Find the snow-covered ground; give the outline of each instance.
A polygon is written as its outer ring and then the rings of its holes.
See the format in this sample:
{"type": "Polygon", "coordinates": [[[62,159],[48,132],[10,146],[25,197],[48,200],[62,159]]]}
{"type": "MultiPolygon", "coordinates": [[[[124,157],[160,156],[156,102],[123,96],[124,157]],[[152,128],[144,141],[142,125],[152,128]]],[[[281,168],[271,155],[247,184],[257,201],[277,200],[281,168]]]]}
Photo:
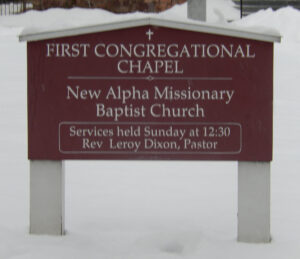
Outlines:
{"type": "MultiPolygon", "coordinates": [[[[35,27],[46,28],[65,28],[106,22],[133,17],[140,17],[145,14],[116,15],[100,10],[89,10],[77,9],[67,10],[55,9],[42,12],[31,11],[18,16],[0,17],[0,199],[0,259],[31,259],[75,259],[80,258],[99,259],[163,259],[167,258],[240,259],[254,258],[269,259],[300,259],[300,166],[298,161],[300,152],[300,83],[300,12],[291,8],[285,8],[275,12],[271,10],[261,11],[242,20],[238,20],[239,12],[233,9],[230,0],[209,0],[208,20],[213,23],[224,23],[228,20],[234,20],[235,26],[252,27],[259,27],[263,26],[279,31],[283,38],[281,44],[275,44],[274,117],[274,160],[272,164],[272,199],[271,218],[272,240],[271,244],[248,244],[236,242],[237,224],[237,164],[233,162],[193,162],[73,161],[66,162],[66,225],[67,233],[64,237],[41,236],[29,235],[29,164],[27,160],[26,61],[26,44],[18,42],[17,37],[23,28],[35,27]]],[[[163,17],[172,17],[176,19],[184,19],[186,15],[186,5],[182,5],[160,14],[163,17]]]]}

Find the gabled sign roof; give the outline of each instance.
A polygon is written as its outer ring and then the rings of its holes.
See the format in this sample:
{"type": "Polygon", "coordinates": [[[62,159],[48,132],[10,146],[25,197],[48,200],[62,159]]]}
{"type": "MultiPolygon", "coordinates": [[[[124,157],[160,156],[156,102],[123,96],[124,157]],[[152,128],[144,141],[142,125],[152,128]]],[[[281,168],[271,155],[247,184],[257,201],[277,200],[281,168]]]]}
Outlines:
{"type": "Polygon", "coordinates": [[[27,32],[23,32],[19,37],[20,41],[35,41],[79,35],[93,33],[116,30],[150,25],[182,30],[206,33],[228,36],[249,39],[270,42],[280,42],[281,38],[279,34],[267,32],[256,32],[252,30],[245,29],[232,26],[218,25],[213,25],[205,23],[192,20],[180,21],[169,20],[151,17],[146,17],[144,18],[134,19],[118,21],[119,22],[106,23],[97,25],[81,27],[54,31],[49,31],[34,33],[27,32]]]}
{"type": "Polygon", "coordinates": [[[281,40],[278,35],[245,31],[228,27],[215,26],[195,21],[179,22],[148,17],[93,26],[50,32],[23,34],[21,40],[33,41],[27,43],[28,76],[28,158],[34,160],[88,159],[137,160],[213,160],[272,161],[273,81],[273,42],[281,40]]]}

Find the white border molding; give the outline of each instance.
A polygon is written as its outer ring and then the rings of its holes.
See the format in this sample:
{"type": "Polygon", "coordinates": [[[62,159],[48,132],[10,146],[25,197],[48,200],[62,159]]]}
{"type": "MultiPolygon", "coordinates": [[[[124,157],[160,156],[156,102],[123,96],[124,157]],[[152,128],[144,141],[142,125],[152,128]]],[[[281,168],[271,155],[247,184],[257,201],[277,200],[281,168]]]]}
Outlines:
{"type": "Polygon", "coordinates": [[[235,37],[264,41],[271,42],[280,42],[281,38],[279,34],[265,33],[258,33],[251,30],[245,30],[241,28],[235,26],[215,25],[211,25],[206,23],[189,20],[182,22],[164,19],[155,18],[151,17],[145,17],[147,18],[134,19],[97,25],[82,27],[53,31],[49,31],[33,33],[28,33],[27,34],[25,30],[19,37],[19,41],[36,41],[57,38],[75,36],[92,33],[102,32],[123,29],[145,26],[149,25],[189,31],[207,33],[235,37]]]}

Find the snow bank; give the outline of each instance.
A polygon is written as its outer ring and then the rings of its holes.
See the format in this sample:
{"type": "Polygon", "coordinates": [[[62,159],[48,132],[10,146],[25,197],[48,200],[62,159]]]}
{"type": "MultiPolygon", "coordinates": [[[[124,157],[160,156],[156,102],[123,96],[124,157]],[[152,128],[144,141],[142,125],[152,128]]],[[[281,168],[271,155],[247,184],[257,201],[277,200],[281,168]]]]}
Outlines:
{"type": "MultiPolygon", "coordinates": [[[[60,29],[67,27],[82,26],[132,17],[137,18],[146,15],[139,13],[124,15],[115,15],[102,10],[88,10],[75,8],[71,10],[54,9],[42,12],[32,11],[25,14],[7,17],[0,17],[0,102],[0,154],[1,173],[0,178],[0,258],[37,259],[113,259],[154,259],[193,258],[218,259],[224,258],[239,259],[300,259],[300,253],[300,210],[299,167],[300,141],[299,137],[300,127],[300,86],[300,47],[299,36],[300,12],[291,8],[284,8],[277,11],[264,10],[232,23],[244,28],[265,26],[280,31],[284,38],[283,44],[275,44],[274,108],[274,160],[272,164],[272,243],[267,245],[251,245],[236,242],[237,184],[236,163],[226,162],[138,162],[74,161],[66,163],[66,221],[67,235],[63,237],[33,236],[28,234],[29,211],[29,189],[26,129],[26,43],[18,43],[17,36],[22,28],[37,26],[60,29]]],[[[209,21],[222,24],[236,15],[234,19],[238,19],[238,11],[233,9],[229,0],[208,0],[209,21]]],[[[187,5],[180,5],[158,15],[175,19],[185,19],[187,5]]]]}
{"type": "MultiPolygon", "coordinates": [[[[0,27],[19,27],[26,28],[27,31],[36,32],[65,29],[99,24],[119,21],[128,20],[132,18],[141,18],[150,16],[153,17],[185,21],[187,21],[187,3],[180,5],[176,5],[172,8],[163,12],[157,14],[151,13],[146,13],[138,12],[126,14],[116,14],[100,9],[85,9],[81,8],[65,9],[55,8],[43,11],[29,11],[23,14],[11,16],[0,16],[0,27]]],[[[232,8],[232,2],[229,0],[217,0],[213,1],[208,1],[208,22],[213,23],[227,23],[228,20],[232,20],[238,18],[238,10],[232,8]]]]}
{"type": "Polygon", "coordinates": [[[294,42],[300,43],[300,31],[299,27],[300,23],[300,11],[291,7],[286,7],[275,11],[271,10],[273,9],[262,10],[256,13],[250,15],[240,20],[233,22],[236,24],[245,28],[264,27],[276,29],[283,37],[283,41],[294,42]]]}

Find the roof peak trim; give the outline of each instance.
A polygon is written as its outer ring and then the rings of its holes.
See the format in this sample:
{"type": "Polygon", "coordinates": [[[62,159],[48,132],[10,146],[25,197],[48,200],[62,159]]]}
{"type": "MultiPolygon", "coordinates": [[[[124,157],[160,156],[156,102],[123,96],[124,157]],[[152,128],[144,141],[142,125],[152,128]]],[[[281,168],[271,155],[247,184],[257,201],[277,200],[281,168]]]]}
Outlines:
{"type": "Polygon", "coordinates": [[[109,31],[130,28],[145,26],[149,25],[189,31],[207,33],[248,39],[255,40],[271,42],[281,42],[281,36],[277,34],[267,33],[257,33],[252,30],[248,30],[241,28],[233,26],[212,25],[207,23],[200,22],[191,20],[189,21],[177,21],[152,17],[145,17],[143,18],[131,19],[114,22],[106,23],[101,24],[67,29],[54,31],[49,31],[33,33],[28,33],[27,34],[25,30],[19,37],[19,41],[35,41],[81,35],[85,34],[109,31]]]}

